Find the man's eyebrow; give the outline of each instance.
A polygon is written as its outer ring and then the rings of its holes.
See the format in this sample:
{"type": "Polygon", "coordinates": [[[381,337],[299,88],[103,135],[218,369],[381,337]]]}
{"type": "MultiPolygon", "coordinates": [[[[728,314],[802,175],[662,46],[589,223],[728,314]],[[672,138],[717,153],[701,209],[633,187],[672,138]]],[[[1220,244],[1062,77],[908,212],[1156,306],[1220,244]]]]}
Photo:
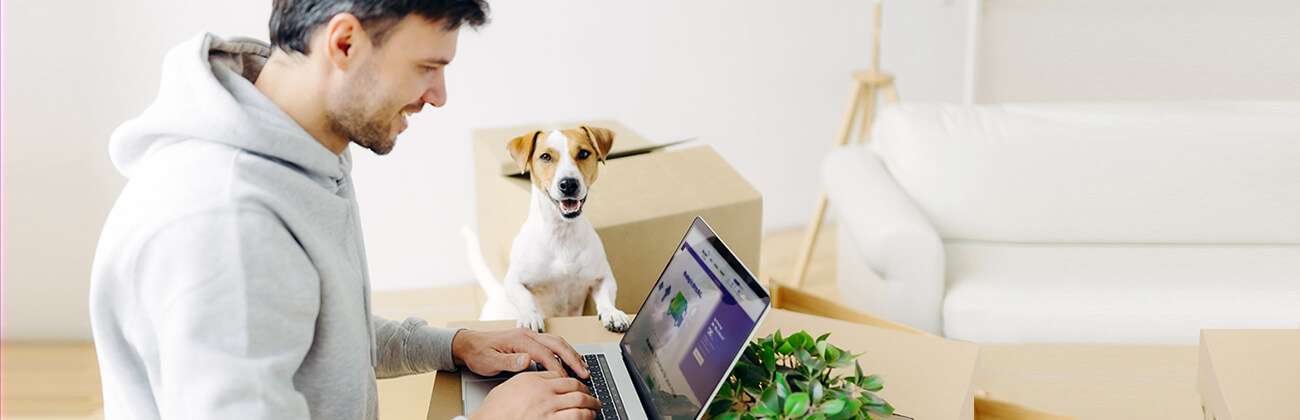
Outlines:
{"type": "Polygon", "coordinates": [[[445,58],[428,58],[421,60],[421,63],[429,64],[442,65],[449,65],[451,61],[445,58]]]}

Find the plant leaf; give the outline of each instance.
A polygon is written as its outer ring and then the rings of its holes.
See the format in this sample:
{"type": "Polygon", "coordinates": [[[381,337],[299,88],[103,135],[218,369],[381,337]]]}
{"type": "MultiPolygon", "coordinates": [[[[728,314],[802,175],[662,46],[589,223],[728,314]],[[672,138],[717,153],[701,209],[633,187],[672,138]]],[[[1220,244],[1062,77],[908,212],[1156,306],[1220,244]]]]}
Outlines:
{"type": "Polygon", "coordinates": [[[785,416],[792,417],[799,417],[804,415],[808,411],[810,399],[808,393],[798,392],[789,395],[785,400],[783,412],[785,416]]]}
{"type": "Polygon", "coordinates": [[[715,399],[708,407],[708,413],[710,417],[717,417],[730,411],[734,403],[731,399],[715,399]]]}
{"type": "Polygon", "coordinates": [[[715,420],[740,420],[740,413],[733,411],[728,411],[715,416],[711,415],[715,420]]]}
{"type": "Polygon", "coordinates": [[[790,341],[798,348],[803,348],[811,350],[815,347],[815,340],[805,331],[799,331],[788,339],[790,341]]]}
{"type": "Polygon", "coordinates": [[[789,385],[786,379],[786,375],[782,372],[777,372],[775,378],[773,382],[777,391],[777,395],[782,398],[787,398],[791,394],[789,385]]]}
{"type": "Polygon", "coordinates": [[[793,354],[795,347],[792,343],[792,341],[786,341],[779,346],[776,351],[781,354],[786,355],[793,354]]]}
{"type": "MultiPolygon", "coordinates": [[[[769,372],[774,371],[776,367],[776,361],[774,352],[773,348],[766,346],[762,348],[760,355],[764,368],[769,372]]],[[[766,377],[769,375],[762,375],[766,377]]]]}
{"type": "Polygon", "coordinates": [[[811,366],[815,361],[812,356],[806,349],[800,349],[795,352],[795,355],[798,361],[805,366],[811,366]]]}
{"type": "Polygon", "coordinates": [[[715,399],[731,399],[734,395],[734,389],[731,383],[725,381],[720,388],[715,399]]]}
{"type": "Polygon", "coordinates": [[[842,353],[837,347],[828,344],[824,352],[824,359],[833,364],[834,362],[838,361],[842,353]]]}
{"type": "Polygon", "coordinates": [[[865,403],[871,405],[883,405],[888,403],[873,392],[865,392],[862,396],[866,399],[865,403]]]}
{"type": "Polygon", "coordinates": [[[773,410],[765,405],[755,405],[748,413],[759,418],[776,417],[780,415],[780,413],[773,410]]]}
{"type": "Polygon", "coordinates": [[[874,392],[882,390],[884,386],[883,383],[883,379],[878,375],[873,374],[862,379],[858,384],[865,389],[874,392]]]}
{"type": "Polygon", "coordinates": [[[810,384],[809,388],[811,397],[813,402],[818,404],[824,397],[824,388],[821,382],[815,378],[809,380],[811,384],[810,384]]]}
{"type": "Polygon", "coordinates": [[[874,412],[886,415],[891,415],[895,412],[895,408],[891,405],[886,402],[878,406],[874,404],[865,406],[867,411],[874,412]]]}
{"type": "Polygon", "coordinates": [[[771,412],[771,415],[776,415],[780,413],[783,407],[781,399],[775,387],[769,387],[763,391],[761,398],[760,397],[761,404],[755,406],[755,410],[750,410],[757,414],[760,406],[771,412]]]}
{"type": "Polygon", "coordinates": [[[841,397],[839,400],[845,403],[843,410],[839,413],[830,417],[834,419],[854,418],[860,414],[859,410],[861,407],[861,403],[855,399],[851,399],[847,397],[841,397]]]}
{"type": "Polygon", "coordinates": [[[769,378],[767,371],[763,366],[759,366],[748,362],[740,362],[733,370],[733,374],[737,379],[740,384],[749,385],[755,385],[764,381],[769,378]]]}
{"type": "Polygon", "coordinates": [[[839,399],[828,401],[820,406],[819,412],[829,416],[833,416],[842,412],[846,406],[845,400],[839,399]]]}

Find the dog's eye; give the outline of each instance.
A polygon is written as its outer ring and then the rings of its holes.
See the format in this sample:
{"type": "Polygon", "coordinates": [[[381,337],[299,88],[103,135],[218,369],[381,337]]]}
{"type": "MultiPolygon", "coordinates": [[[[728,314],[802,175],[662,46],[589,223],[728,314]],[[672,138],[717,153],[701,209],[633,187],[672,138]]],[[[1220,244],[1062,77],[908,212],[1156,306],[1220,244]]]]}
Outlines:
{"type": "Polygon", "coordinates": [[[577,155],[577,160],[582,160],[587,158],[590,156],[590,152],[587,150],[583,149],[582,151],[581,149],[577,155]]]}
{"type": "Polygon", "coordinates": [[[553,159],[549,153],[543,153],[543,154],[539,156],[539,159],[545,162],[549,162],[553,159]]]}

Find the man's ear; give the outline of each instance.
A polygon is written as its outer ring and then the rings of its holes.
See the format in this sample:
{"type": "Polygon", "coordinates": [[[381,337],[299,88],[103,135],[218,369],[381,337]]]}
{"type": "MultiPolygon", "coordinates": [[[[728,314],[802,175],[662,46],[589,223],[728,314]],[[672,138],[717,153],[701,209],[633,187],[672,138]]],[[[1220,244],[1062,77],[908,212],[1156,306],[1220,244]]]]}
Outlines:
{"type": "Polygon", "coordinates": [[[596,127],[589,127],[585,125],[581,127],[587,134],[592,143],[596,149],[596,153],[599,161],[604,162],[613,145],[614,135],[612,131],[608,129],[596,127]]]}
{"type": "Polygon", "coordinates": [[[322,47],[327,59],[336,66],[342,69],[347,69],[357,52],[355,47],[367,38],[360,20],[350,13],[339,13],[331,18],[326,24],[323,31],[324,44],[317,47],[322,47]]]}
{"type": "Polygon", "coordinates": [[[526,172],[530,169],[531,159],[537,138],[542,132],[539,130],[513,138],[507,145],[507,149],[513,159],[521,171],[521,174],[526,172]]]}

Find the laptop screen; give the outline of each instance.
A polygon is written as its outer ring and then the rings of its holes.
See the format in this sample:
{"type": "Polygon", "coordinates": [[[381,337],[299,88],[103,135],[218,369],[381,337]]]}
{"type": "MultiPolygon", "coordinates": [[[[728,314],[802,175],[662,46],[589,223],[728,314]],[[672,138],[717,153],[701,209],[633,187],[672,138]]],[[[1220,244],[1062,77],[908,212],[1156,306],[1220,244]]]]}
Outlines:
{"type": "Polygon", "coordinates": [[[643,399],[655,415],[665,418],[696,418],[731,369],[770,303],[769,295],[700,218],[696,218],[619,344],[629,361],[643,399]]]}

